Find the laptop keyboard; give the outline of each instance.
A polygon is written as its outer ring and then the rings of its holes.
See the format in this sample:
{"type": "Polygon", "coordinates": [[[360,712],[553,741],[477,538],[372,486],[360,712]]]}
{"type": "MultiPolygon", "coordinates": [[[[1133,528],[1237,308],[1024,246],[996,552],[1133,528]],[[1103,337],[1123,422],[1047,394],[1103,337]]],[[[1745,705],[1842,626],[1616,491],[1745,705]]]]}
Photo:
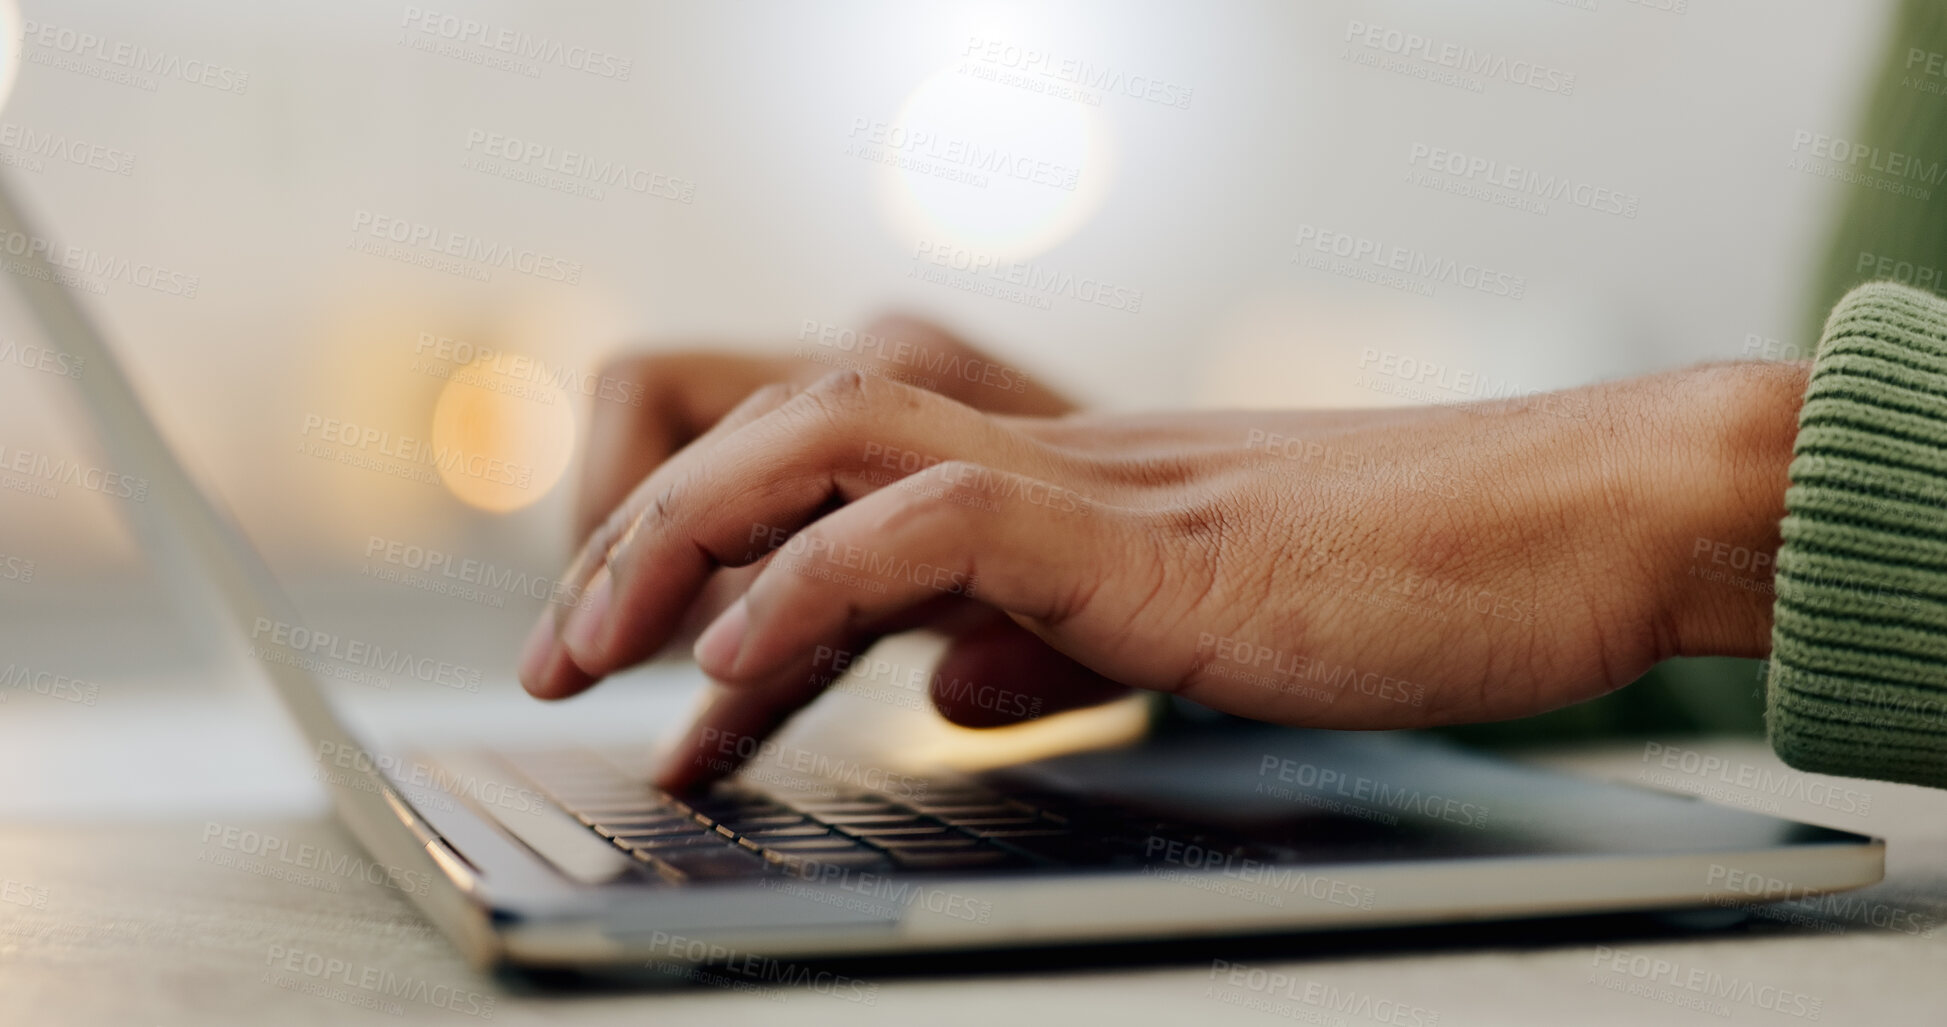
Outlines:
{"type": "Polygon", "coordinates": [[[1133,865],[1142,862],[1142,850],[1164,823],[1117,818],[1115,823],[1054,809],[972,784],[929,789],[923,797],[896,797],[865,790],[794,795],[764,793],[732,781],[699,796],[677,797],[632,778],[594,752],[573,752],[500,756],[545,795],[599,835],[675,882],[726,881],[785,874],[807,876],[824,867],[871,873],[924,873],[1133,865]]]}

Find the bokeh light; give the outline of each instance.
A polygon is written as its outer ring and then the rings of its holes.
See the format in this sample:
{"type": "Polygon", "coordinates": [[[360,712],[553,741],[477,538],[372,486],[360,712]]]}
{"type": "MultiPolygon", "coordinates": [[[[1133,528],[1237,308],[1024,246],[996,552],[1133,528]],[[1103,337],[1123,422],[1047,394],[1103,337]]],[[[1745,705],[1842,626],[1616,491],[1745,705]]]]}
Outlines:
{"type": "Polygon", "coordinates": [[[883,165],[881,197],[896,236],[909,244],[912,236],[965,247],[998,260],[1026,260],[1068,239],[1101,208],[1113,176],[1113,155],[1107,123],[1095,107],[964,73],[964,64],[952,64],[921,83],[911,94],[873,142],[895,162],[883,165]]]}
{"type": "Polygon", "coordinates": [[[528,365],[484,356],[456,370],[439,395],[432,416],[432,444],[439,457],[440,479],[462,501],[489,512],[512,512],[538,501],[561,479],[571,461],[576,439],[576,416],[565,390],[522,370],[528,365]]]}

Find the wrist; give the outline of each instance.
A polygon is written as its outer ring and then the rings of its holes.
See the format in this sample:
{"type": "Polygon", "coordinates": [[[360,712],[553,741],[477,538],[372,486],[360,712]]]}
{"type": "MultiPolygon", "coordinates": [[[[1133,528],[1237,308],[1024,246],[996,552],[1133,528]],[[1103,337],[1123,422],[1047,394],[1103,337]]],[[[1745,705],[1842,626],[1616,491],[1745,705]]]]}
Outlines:
{"type": "Polygon", "coordinates": [[[1760,658],[1769,654],[1775,589],[1774,574],[1798,418],[1810,372],[1809,362],[1719,364],[1678,372],[1650,415],[1662,426],[1652,431],[1648,488],[1654,490],[1661,531],[1655,554],[1661,583],[1657,619],[1667,656],[1732,656],[1760,658]]]}

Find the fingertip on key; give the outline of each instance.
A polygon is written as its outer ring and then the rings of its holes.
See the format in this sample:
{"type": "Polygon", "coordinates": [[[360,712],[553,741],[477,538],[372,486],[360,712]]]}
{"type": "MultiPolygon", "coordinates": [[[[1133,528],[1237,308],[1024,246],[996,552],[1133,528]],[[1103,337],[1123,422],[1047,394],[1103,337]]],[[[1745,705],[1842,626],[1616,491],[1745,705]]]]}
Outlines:
{"type": "Polygon", "coordinates": [[[556,646],[555,624],[551,615],[545,613],[538,621],[523,644],[518,664],[518,676],[524,687],[532,694],[536,694],[544,672],[556,646]]]}
{"type": "Polygon", "coordinates": [[[698,637],[693,649],[693,656],[705,672],[718,679],[730,678],[736,670],[749,627],[749,613],[747,597],[740,597],[698,637]]]}
{"type": "Polygon", "coordinates": [[[522,673],[523,688],[534,698],[550,701],[568,698],[584,690],[597,679],[583,670],[563,647],[557,645],[550,648],[544,662],[538,671],[531,675],[522,673]]]}
{"type": "Polygon", "coordinates": [[[595,572],[584,593],[584,602],[571,610],[560,634],[561,644],[574,658],[578,665],[585,668],[599,665],[601,654],[599,644],[605,635],[613,600],[613,577],[605,564],[595,572]]]}

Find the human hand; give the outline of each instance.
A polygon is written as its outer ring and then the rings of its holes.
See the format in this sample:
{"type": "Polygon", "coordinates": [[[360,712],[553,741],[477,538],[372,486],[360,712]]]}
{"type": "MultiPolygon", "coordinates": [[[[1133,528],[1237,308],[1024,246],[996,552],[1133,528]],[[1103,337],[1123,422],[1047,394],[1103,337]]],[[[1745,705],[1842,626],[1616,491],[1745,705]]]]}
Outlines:
{"type": "MultiPolygon", "coordinates": [[[[838,366],[928,389],[991,413],[1052,417],[1073,411],[1073,403],[1019,369],[1007,365],[935,324],[907,316],[886,316],[857,331],[807,322],[792,353],[739,353],[719,347],[635,353],[612,360],[600,374],[632,402],[595,404],[571,522],[576,544],[584,543],[650,472],[705,433],[748,396],[768,384],[804,388],[838,366]]],[[[669,641],[685,644],[749,585],[763,565],[763,561],[743,567],[723,568],[712,576],[669,641]]],[[[577,565],[563,580],[580,589],[593,570],[577,565]]]]}
{"type": "Polygon", "coordinates": [[[1235,412],[1049,419],[1000,416],[884,379],[849,373],[761,389],[644,480],[583,549],[591,602],[556,633],[544,621],[522,670],[531,693],[558,699],[656,652],[717,569],[771,561],[695,643],[697,661],[722,687],[658,778],[665,787],[685,788],[723,769],[711,739],[765,735],[815,696],[825,678],[813,665],[815,651],[863,651],[878,636],[919,623],[982,616],[1012,652],[1030,637],[1070,669],[1017,681],[1047,693],[1049,711],[1101,701],[1123,685],[1176,693],[1218,710],[1289,724],[1337,728],[1398,728],[1523,716],[1589,698],[1624,684],[1668,655],[1763,652],[1769,635],[1769,595],[1687,582],[1698,538],[1774,547],[1802,377],[1710,367],[1513,403],[1325,414],[1235,412]],[[888,472],[886,454],[913,455],[921,470],[888,472]]]}

